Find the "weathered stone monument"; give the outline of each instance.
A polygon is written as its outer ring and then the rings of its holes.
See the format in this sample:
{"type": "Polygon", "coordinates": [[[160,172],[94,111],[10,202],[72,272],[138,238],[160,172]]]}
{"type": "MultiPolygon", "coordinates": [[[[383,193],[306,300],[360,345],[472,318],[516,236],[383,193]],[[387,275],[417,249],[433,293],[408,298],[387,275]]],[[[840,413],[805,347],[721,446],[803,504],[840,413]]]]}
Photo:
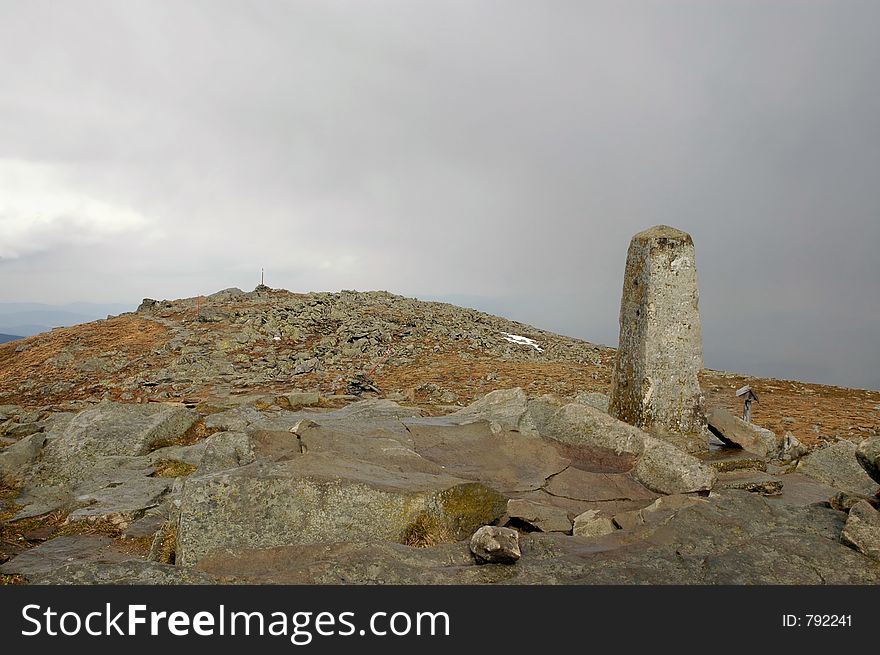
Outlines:
{"type": "Polygon", "coordinates": [[[623,421],[664,438],[693,453],[707,448],[707,429],[698,377],[703,365],[701,326],[698,305],[698,292],[694,245],[691,236],[677,229],[661,225],[636,234],[632,239],[628,251],[620,312],[620,337],[613,374],[609,413],[623,421]]]}

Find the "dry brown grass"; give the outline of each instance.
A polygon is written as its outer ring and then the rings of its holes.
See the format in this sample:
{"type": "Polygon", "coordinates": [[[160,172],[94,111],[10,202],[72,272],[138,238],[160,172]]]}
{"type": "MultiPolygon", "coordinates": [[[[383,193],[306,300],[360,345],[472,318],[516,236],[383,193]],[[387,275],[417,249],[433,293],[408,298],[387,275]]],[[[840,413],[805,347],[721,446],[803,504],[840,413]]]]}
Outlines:
{"type": "Polygon", "coordinates": [[[173,446],[186,446],[193,445],[205,439],[209,436],[219,431],[219,428],[210,428],[206,427],[204,420],[198,420],[183,434],[177,437],[163,439],[156,442],[151,446],[151,452],[162,448],[173,446]]]}
{"type": "Polygon", "coordinates": [[[149,551],[153,558],[160,563],[167,564],[175,564],[176,554],[177,530],[176,525],[165,525],[156,536],[161,540],[149,549],[149,551]]]}
{"type": "Polygon", "coordinates": [[[120,316],[112,319],[64,328],[0,345],[0,390],[7,390],[0,394],[0,401],[32,406],[39,406],[74,399],[90,398],[103,389],[99,384],[108,374],[94,371],[80,371],[75,368],[76,363],[114,350],[129,361],[129,366],[115,374],[122,377],[128,368],[136,365],[139,361],[150,358],[151,365],[161,366],[160,358],[152,352],[167,341],[170,331],[166,326],[134,316],[120,316]],[[81,347],[70,364],[58,369],[47,361],[72,347],[81,347]],[[72,388],[59,393],[44,393],[44,387],[60,380],[73,383],[72,388]],[[28,347],[21,352],[15,351],[22,346],[28,347]]]}
{"type": "MultiPolygon", "coordinates": [[[[533,396],[548,393],[570,397],[581,391],[609,392],[615,350],[599,346],[595,362],[579,363],[568,361],[504,361],[468,347],[464,342],[430,337],[425,339],[412,362],[396,364],[393,357],[377,368],[372,377],[383,392],[412,392],[412,403],[438,414],[439,394],[428,394],[424,385],[431,384],[457,395],[456,404],[466,404],[492,390],[520,386],[533,396]]],[[[171,330],[160,323],[133,314],[59,330],[0,346],[0,396],[0,401],[37,406],[80,398],[98,398],[108,392],[101,384],[108,377],[106,373],[77,371],[71,367],[58,369],[45,362],[73,344],[84,349],[75,355],[77,361],[112,350],[120,351],[143,374],[166,366],[171,355],[156,356],[153,351],[167,343],[171,330]],[[72,382],[72,390],[44,396],[43,387],[58,381],[72,382]],[[14,350],[22,344],[31,346],[19,354],[14,350]]],[[[733,392],[748,382],[760,394],[760,402],[753,406],[753,421],[782,435],[788,430],[809,446],[838,438],[857,440],[880,432],[880,392],[724,374],[706,370],[701,378],[709,406],[723,406],[739,413],[741,407],[733,392]]],[[[293,387],[316,388],[332,393],[340,376],[367,370],[378,362],[363,356],[334,369],[300,375],[232,392],[276,394],[287,392],[293,387]]],[[[158,312],[160,318],[179,322],[202,336],[207,344],[230,333],[228,323],[198,323],[193,302],[192,307],[158,312]]],[[[291,355],[298,349],[311,347],[320,335],[304,334],[300,341],[237,348],[229,352],[253,358],[271,348],[280,356],[291,355]]],[[[187,394],[190,401],[202,401],[200,408],[216,411],[223,407],[211,405],[212,387],[198,387],[187,394]]],[[[200,423],[185,438],[165,445],[192,444],[210,434],[200,423]]],[[[138,394],[142,400],[171,387],[160,385],[138,394]]],[[[119,380],[133,373],[126,368],[110,378],[119,380]]],[[[339,405],[334,401],[321,400],[325,408],[339,405]]],[[[377,306],[373,311],[378,315],[391,310],[377,306]]],[[[260,304],[241,302],[242,310],[260,304]]],[[[119,392],[111,389],[109,397],[119,400],[119,392]]],[[[299,295],[278,292],[285,298],[299,295]]]]}
{"type": "Polygon", "coordinates": [[[408,525],[401,537],[400,543],[414,547],[425,548],[446,542],[453,541],[453,536],[443,521],[437,515],[427,512],[422,512],[408,525]]]}
{"type": "Polygon", "coordinates": [[[742,403],[735,395],[735,390],[748,383],[759,394],[759,402],[752,405],[752,421],[775,432],[780,436],[789,430],[804,444],[815,446],[822,442],[846,438],[857,442],[873,434],[880,434],[880,412],[876,408],[880,403],[880,392],[781,380],[754,378],[736,374],[724,374],[706,370],[701,378],[708,405],[725,407],[738,416],[742,411],[742,403]]]}

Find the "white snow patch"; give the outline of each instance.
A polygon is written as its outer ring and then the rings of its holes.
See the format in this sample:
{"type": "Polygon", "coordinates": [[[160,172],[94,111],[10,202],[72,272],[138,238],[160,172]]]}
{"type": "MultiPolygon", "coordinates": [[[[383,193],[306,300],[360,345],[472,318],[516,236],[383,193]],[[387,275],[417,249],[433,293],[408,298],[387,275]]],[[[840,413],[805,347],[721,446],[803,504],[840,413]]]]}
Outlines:
{"type": "Polygon", "coordinates": [[[520,345],[532,347],[539,352],[543,352],[543,348],[538,343],[531,339],[523,336],[507,333],[503,333],[506,341],[520,345]]]}

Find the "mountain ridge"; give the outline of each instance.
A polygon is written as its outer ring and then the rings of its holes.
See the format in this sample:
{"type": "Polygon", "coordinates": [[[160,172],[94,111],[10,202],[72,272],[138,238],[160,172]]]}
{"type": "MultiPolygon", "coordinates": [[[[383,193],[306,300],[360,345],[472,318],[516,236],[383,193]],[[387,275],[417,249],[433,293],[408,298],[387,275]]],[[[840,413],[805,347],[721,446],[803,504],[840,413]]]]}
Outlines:
{"type": "MultiPolygon", "coordinates": [[[[172,300],[144,300],[137,311],[53,331],[0,346],[0,402],[36,406],[79,400],[202,402],[231,395],[281,393],[296,388],[340,394],[364,389],[361,383],[373,386],[378,394],[430,407],[463,405],[495,389],[520,386],[531,396],[549,393],[568,398],[583,392],[608,393],[615,350],[476,310],[445,303],[408,298],[383,291],[355,291],[299,293],[259,286],[253,293],[230,288],[207,296],[172,300]],[[533,340],[540,349],[512,336],[533,340]]],[[[749,382],[762,398],[752,413],[756,422],[780,434],[790,431],[808,445],[840,438],[857,438],[880,431],[880,392],[764,378],[706,369],[701,380],[708,404],[738,411],[735,389],[749,382]]]]}

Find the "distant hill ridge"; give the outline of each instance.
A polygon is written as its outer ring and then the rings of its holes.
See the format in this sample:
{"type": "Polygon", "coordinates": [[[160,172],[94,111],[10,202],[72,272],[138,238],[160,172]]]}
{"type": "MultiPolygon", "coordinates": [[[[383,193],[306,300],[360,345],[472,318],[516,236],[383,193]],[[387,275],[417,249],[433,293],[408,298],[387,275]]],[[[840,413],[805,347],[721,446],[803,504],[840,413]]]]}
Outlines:
{"type": "MultiPolygon", "coordinates": [[[[463,405],[495,389],[522,387],[531,398],[547,393],[570,398],[582,392],[609,392],[615,350],[453,304],[422,301],[385,292],[296,293],[263,287],[249,293],[233,288],[198,298],[144,301],[136,312],[52,331],[0,346],[0,402],[39,407],[74,400],[195,402],[244,394],[282,394],[298,389],[344,394],[376,388],[378,395],[431,407],[463,405]]],[[[761,398],[753,410],[753,421],[782,435],[789,430],[804,444],[837,438],[857,439],[880,431],[880,393],[706,370],[700,380],[708,405],[743,411],[734,390],[749,383],[761,398]]]]}
{"type": "Polygon", "coordinates": [[[114,303],[110,304],[76,302],[56,305],[43,303],[24,303],[2,302],[0,306],[0,333],[11,335],[33,336],[60,326],[68,326],[102,319],[111,314],[117,314],[132,310],[134,305],[114,303]]]}

